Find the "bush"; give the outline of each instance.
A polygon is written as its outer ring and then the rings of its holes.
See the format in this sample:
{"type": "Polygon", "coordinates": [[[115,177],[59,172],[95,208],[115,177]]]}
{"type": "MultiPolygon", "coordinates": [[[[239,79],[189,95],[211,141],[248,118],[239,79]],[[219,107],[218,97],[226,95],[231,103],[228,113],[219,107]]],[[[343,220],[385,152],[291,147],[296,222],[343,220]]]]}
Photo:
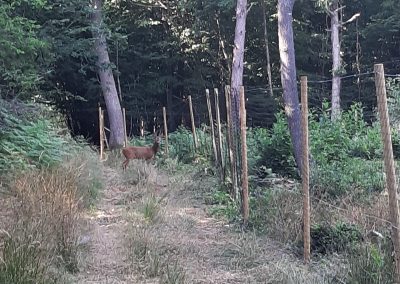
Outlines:
{"type": "Polygon", "coordinates": [[[355,225],[343,223],[339,223],[335,225],[327,224],[318,224],[311,227],[311,251],[314,253],[319,253],[323,254],[335,252],[341,252],[352,249],[356,244],[362,241],[362,235],[359,229],[355,225]]]}
{"type": "Polygon", "coordinates": [[[259,129],[250,129],[247,141],[249,150],[249,162],[250,160],[249,168],[260,175],[261,177],[265,176],[265,169],[271,168],[273,172],[277,173],[283,176],[297,177],[297,171],[295,161],[293,154],[291,141],[286,118],[284,116],[283,112],[277,114],[276,119],[278,120],[274,124],[271,130],[267,131],[259,129]]]}
{"type": "Polygon", "coordinates": [[[394,283],[394,265],[395,261],[392,254],[393,250],[390,238],[386,238],[381,245],[378,245],[369,243],[360,245],[350,254],[348,259],[349,265],[347,273],[347,283],[353,284],[364,283],[376,283],[380,284],[389,283],[394,283]]]}
{"type": "Polygon", "coordinates": [[[197,138],[199,142],[199,146],[195,153],[193,138],[191,131],[183,127],[179,127],[176,131],[168,135],[169,143],[169,153],[170,157],[176,157],[180,162],[185,163],[190,163],[197,159],[198,161],[205,162],[210,161],[212,158],[211,136],[206,126],[202,126],[196,130],[197,138]]]}
{"type": "Polygon", "coordinates": [[[340,197],[347,193],[350,189],[353,192],[359,192],[363,194],[382,191],[384,189],[384,185],[382,161],[368,161],[358,158],[347,158],[340,161],[335,161],[325,164],[320,163],[315,165],[311,168],[312,177],[311,182],[311,188],[313,189],[313,193],[321,196],[340,197]]]}
{"type": "MultiPolygon", "coordinates": [[[[328,105],[324,103],[321,115],[317,117],[314,113],[310,114],[309,124],[310,134],[309,138],[311,157],[311,182],[314,190],[321,194],[326,193],[330,196],[337,197],[345,193],[350,189],[356,188],[364,192],[382,191],[384,187],[382,169],[382,157],[383,149],[380,132],[380,127],[378,123],[368,124],[364,121],[362,108],[360,104],[354,104],[349,110],[344,112],[339,120],[332,122],[328,110],[328,105]]],[[[281,176],[292,177],[298,177],[294,160],[289,132],[286,120],[283,113],[277,114],[277,120],[272,129],[268,131],[260,129],[250,129],[248,138],[250,174],[263,178],[270,174],[270,169],[281,176]]],[[[393,145],[395,153],[400,152],[400,135],[393,131],[393,145]]]]}
{"type": "Polygon", "coordinates": [[[0,110],[0,176],[12,172],[36,168],[44,168],[53,166],[62,162],[65,157],[72,155],[81,148],[82,143],[77,143],[68,134],[61,135],[60,133],[65,131],[59,126],[57,126],[53,118],[51,118],[51,114],[45,112],[45,110],[39,111],[39,107],[35,107],[20,103],[12,108],[12,104],[6,102],[6,106],[11,107],[11,109],[7,109],[1,105],[0,110]]]}

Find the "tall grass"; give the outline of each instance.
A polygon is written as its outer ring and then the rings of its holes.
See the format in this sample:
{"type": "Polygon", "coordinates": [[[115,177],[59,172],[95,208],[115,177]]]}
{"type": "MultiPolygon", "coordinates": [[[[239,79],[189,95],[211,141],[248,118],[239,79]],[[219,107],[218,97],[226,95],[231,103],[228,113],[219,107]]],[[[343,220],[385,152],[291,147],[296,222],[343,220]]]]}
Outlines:
{"type": "Polygon", "coordinates": [[[2,204],[6,204],[12,213],[10,218],[3,223],[7,229],[0,236],[0,283],[52,283],[57,281],[60,268],[72,273],[79,270],[79,246],[78,239],[81,229],[81,215],[84,208],[91,205],[96,199],[102,186],[102,168],[97,156],[85,142],[74,140],[67,134],[63,125],[55,124],[53,118],[46,116],[32,115],[31,109],[20,103],[18,110],[12,112],[0,105],[0,177],[3,182],[4,190],[8,192],[7,196],[0,196],[2,204]]]}

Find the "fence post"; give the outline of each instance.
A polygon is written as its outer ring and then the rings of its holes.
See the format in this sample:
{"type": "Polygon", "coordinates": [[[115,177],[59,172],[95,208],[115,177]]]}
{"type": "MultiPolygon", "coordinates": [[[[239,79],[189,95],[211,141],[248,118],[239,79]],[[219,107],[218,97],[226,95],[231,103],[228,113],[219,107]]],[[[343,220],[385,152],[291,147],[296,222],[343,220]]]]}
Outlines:
{"type": "Polygon", "coordinates": [[[99,130],[100,148],[100,160],[103,160],[104,146],[104,139],[103,134],[104,134],[103,130],[103,126],[102,111],[101,107],[99,107],[99,130]]]}
{"type": "Polygon", "coordinates": [[[126,112],[125,108],[122,108],[123,114],[123,118],[124,134],[124,147],[127,147],[128,145],[127,131],[126,118],[126,112]]]}
{"type": "Polygon", "coordinates": [[[105,142],[105,144],[108,150],[109,148],[109,146],[107,136],[105,133],[105,129],[106,130],[110,132],[110,130],[105,127],[104,124],[104,112],[105,114],[104,110],[101,111],[102,115],[102,126],[103,138],[105,142]]]}
{"type": "Polygon", "coordinates": [[[194,143],[195,149],[199,148],[198,147],[198,143],[196,133],[194,118],[192,102],[192,99],[190,95],[188,96],[189,102],[189,106],[191,121],[192,130],[194,143]]]}
{"type": "Polygon", "coordinates": [[[165,156],[168,157],[168,135],[167,122],[167,118],[166,107],[163,107],[163,112],[164,128],[165,144],[165,156]]]}
{"type": "Polygon", "coordinates": [[[206,98],[209,116],[210,125],[211,131],[212,144],[215,162],[215,166],[218,167],[218,157],[215,139],[214,123],[212,113],[212,108],[210,98],[209,89],[206,89],[206,98]]]}
{"type": "Polygon", "coordinates": [[[302,175],[303,201],[303,231],[304,259],[305,263],[310,263],[310,207],[309,184],[309,154],[308,131],[308,90],[307,77],[302,75],[301,80],[301,94],[302,116],[302,130],[303,134],[302,139],[302,148],[303,146],[302,155],[303,155],[302,160],[303,163],[301,177],[302,175]]]}
{"type": "Polygon", "coordinates": [[[224,159],[223,154],[222,135],[220,118],[219,99],[219,97],[218,88],[214,88],[215,105],[216,115],[217,128],[218,136],[218,144],[219,148],[218,150],[219,154],[219,158],[221,173],[221,180],[223,181],[225,177],[224,159]]]}
{"type": "Polygon", "coordinates": [[[248,177],[247,157],[246,124],[246,116],[245,99],[244,88],[242,85],[240,88],[240,115],[241,137],[241,145],[242,167],[242,204],[243,222],[245,226],[247,225],[249,216],[249,209],[248,177]]]}
{"type": "Polygon", "coordinates": [[[399,217],[399,207],[397,197],[397,183],[396,179],[391,136],[387,103],[384,70],[383,64],[375,64],[374,67],[376,91],[380,120],[382,140],[384,145],[384,161],[386,178],[386,182],[389,198],[389,206],[392,231],[392,238],[395,255],[395,276],[394,283],[400,283],[400,233],[399,228],[400,224],[399,217]]]}
{"type": "Polygon", "coordinates": [[[231,110],[231,105],[230,86],[226,84],[225,88],[225,92],[227,120],[227,134],[229,153],[229,157],[231,169],[232,189],[233,198],[238,201],[239,195],[238,185],[237,174],[237,170],[234,152],[233,149],[233,132],[231,116],[232,115],[231,110]]]}
{"type": "Polygon", "coordinates": [[[140,134],[141,138],[144,138],[144,121],[142,116],[140,119],[140,134]]]}

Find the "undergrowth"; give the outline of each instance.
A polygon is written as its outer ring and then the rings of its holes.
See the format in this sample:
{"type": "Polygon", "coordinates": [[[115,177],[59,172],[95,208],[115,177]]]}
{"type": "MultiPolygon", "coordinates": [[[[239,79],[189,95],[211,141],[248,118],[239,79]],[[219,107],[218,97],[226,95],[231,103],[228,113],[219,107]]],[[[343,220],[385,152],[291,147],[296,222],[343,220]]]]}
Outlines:
{"type": "Polygon", "coordinates": [[[60,280],[63,270],[73,274],[78,271],[79,239],[81,227],[81,214],[84,208],[91,206],[96,200],[102,187],[102,168],[97,155],[84,141],[73,140],[67,133],[64,126],[41,107],[29,106],[19,102],[16,107],[10,109],[0,106],[0,178],[3,183],[3,192],[7,195],[1,195],[0,200],[4,210],[12,212],[11,217],[4,220],[0,242],[0,283],[55,283],[60,280]]]}

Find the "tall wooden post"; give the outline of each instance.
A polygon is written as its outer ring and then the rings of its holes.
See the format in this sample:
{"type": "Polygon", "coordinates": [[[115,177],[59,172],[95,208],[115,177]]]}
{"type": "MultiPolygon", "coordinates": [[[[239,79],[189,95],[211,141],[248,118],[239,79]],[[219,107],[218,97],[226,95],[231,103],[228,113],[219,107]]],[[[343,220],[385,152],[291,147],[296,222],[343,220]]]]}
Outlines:
{"type": "Polygon", "coordinates": [[[234,152],[233,141],[233,132],[232,123],[231,116],[232,118],[231,105],[230,87],[228,84],[225,88],[226,109],[227,117],[227,136],[229,152],[229,157],[231,169],[232,189],[233,198],[238,201],[239,196],[239,192],[237,176],[237,170],[234,152]]]}
{"type": "Polygon", "coordinates": [[[243,219],[244,225],[247,225],[249,216],[249,202],[248,181],[248,177],[247,156],[246,123],[246,116],[245,99],[244,88],[242,85],[240,88],[240,116],[241,138],[241,145],[242,167],[242,207],[243,219]]]}
{"type": "Polygon", "coordinates": [[[303,148],[302,153],[302,160],[303,164],[301,176],[302,175],[303,201],[303,232],[304,254],[304,259],[305,263],[310,263],[310,207],[309,184],[309,161],[308,128],[308,110],[307,77],[302,75],[301,80],[301,94],[302,116],[302,144],[303,148]]]}
{"type": "Polygon", "coordinates": [[[140,134],[143,139],[144,137],[144,121],[142,116],[140,119],[140,134]]]}
{"type": "Polygon", "coordinates": [[[167,122],[167,118],[166,107],[163,107],[163,112],[164,128],[165,144],[165,156],[168,157],[168,133],[167,122]]]}
{"type": "Polygon", "coordinates": [[[189,106],[191,121],[192,130],[194,143],[195,149],[199,148],[198,147],[198,143],[196,133],[194,117],[192,102],[192,99],[190,95],[188,96],[189,102],[189,106]]]}
{"type": "Polygon", "coordinates": [[[103,138],[105,142],[105,144],[107,148],[108,149],[109,149],[109,145],[108,141],[107,136],[105,133],[105,130],[108,130],[110,133],[110,130],[105,127],[104,124],[104,113],[105,113],[103,109],[102,112],[102,126],[103,138]]]}
{"type": "Polygon", "coordinates": [[[124,147],[127,147],[128,145],[127,131],[126,118],[126,112],[125,108],[122,109],[123,113],[123,118],[124,134],[124,147]]]}
{"type": "Polygon", "coordinates": [[[104,152],[104,138],[103,118],[103,113],[101,107],[99,107],[99,129],[100,147],[100,160],[103,160],[104,152]]]}
{"type": "Polygon", "coordinates": [[[214,88],[215,105],[216,115],[217,128],[218,136],[218,145],[219,149],[218,150],[219,154],[219,158],[221,173],[221,180],[224,180],[225,175],[224,164],[223,148],[221,124],[220,119],[219,99],[219,97],[218,88],[214,88]]]}
{"type": "Polygon", "coordinates": [[[400,283],[400,231],[399,208],[397,196],[397,182],[395,172],[395,166],[394,162],[390,127],[387,103],[384,70],[383,64],[376,64],[374,67],[376,91],[380,120],[382,140],[384,145],[384,161],[386,178],[386,182],[389,198],[389,206],[392,231],[392,240],[394,248],[395,262],[395,276],[394,283],[400,283]]]}
{"type": "Polygon", "coordinates": [[[218,167],[218,157],[215,139],[214,122],[213,120],[212,109],[210,98],[209,89],[206,89],[206,98],[209,116],[210,125],[211,133],[212,144],[214,156],[215,164],[216,167],[218,167]]]}

